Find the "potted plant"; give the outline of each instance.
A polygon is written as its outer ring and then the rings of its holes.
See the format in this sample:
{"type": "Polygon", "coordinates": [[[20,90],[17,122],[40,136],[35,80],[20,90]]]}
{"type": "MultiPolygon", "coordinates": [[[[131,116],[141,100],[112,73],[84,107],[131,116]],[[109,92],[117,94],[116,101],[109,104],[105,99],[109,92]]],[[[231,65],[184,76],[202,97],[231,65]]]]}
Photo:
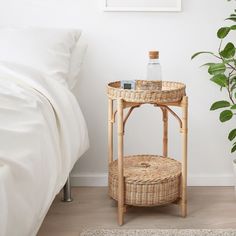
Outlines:
{"type": "MultiPolygon", "coordinates": [[[[226,99],[214,102],[209,110],[213,111],[221,109],[219,118],[220,122],[226,122],[232,119],[236,114],[236,49],[234,44],[235,42],[228,40],[228,36],[231,32],[236,30],[236,8],[233,13],[226,19],[227,26],[221,27],[217,32],[217,36],[219,40],[219,47],[217,52],[204,51],[195,53],[192,57],[192,59],[202,54],[209,54],[212,58],[212,62],[205,63],[203,66],[207,67],[210,79],[214,84],[218,85],[221,91],[226,93],[226,99]]],[[[229,132],[228,138],[232,143],[231,153],[234,153],[236,150],[236,128],[229,132]]],[[[233,162],[235,177],[236,175],[236,159],[234,159],[233,162]]],[[[235,191],[236,189],[236,182],[235,184],[235,191]]]]}

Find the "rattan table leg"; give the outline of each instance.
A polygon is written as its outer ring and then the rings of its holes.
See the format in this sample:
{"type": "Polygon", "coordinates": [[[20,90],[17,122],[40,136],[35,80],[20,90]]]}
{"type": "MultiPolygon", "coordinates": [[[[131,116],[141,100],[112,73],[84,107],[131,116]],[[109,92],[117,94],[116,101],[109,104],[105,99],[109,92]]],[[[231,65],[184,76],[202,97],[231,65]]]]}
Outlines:
{"type": "Polygon", "coordinates": [[[118,127],[117,125],[118,131],[117,129],[118,137],[118,223],[119,225],[123,225],[124,221],[124,182],[123,163],[123,134],[124,136],[123,129],[123,101],[122,99],[118,99],[117,103],[118,127]]]}
{"type": "Polygon", "coordinates": [[[163,156],[166,157],[168,156],[168,110],[165,108],[160,108],[162,109],[163,117],[163,156]]]}
{"type": "Polygon", "coordinates": [[[113,160],[113,100],[109,98],[108,101],[108,162],[110,165],[113,160]]]}
{"type": "Polygon", "coordinates": [[[187,149],[188,129],[188,97],[184,96],[181,103],[182,111],[182,135],[182,166],[181,185],[181,200],[180,204],[181,210],[181,215],[184,217],[186,217],[187,213],[187,149]]]}

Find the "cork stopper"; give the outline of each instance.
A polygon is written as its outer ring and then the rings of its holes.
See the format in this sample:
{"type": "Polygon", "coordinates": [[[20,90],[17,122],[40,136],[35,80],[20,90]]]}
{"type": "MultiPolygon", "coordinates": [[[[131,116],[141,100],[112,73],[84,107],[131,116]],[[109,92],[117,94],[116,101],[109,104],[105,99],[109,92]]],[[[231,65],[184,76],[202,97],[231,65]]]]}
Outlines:
{"type": "Polygon", "coordinates": [[[152,59],[159,59],[159,51],[149,51],[149,58],[152,59]]]}

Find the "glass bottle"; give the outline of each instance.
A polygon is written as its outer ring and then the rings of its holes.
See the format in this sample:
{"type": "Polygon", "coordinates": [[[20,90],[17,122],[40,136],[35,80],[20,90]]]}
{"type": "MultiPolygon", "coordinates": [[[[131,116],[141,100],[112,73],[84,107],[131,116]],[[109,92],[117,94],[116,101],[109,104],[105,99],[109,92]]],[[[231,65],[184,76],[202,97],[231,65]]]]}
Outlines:
{"type": "Polygon", "coordinates": [[[149,61],[147,67],[147,80],[152,81],[160,81],[160,83],[154,83],[159,86],[157,87],[159,88],[156,89],[161,90],[162,79],[162,75],[161,66],[159,60],[159,51],[150,51],[149,54],[149,61]]]}

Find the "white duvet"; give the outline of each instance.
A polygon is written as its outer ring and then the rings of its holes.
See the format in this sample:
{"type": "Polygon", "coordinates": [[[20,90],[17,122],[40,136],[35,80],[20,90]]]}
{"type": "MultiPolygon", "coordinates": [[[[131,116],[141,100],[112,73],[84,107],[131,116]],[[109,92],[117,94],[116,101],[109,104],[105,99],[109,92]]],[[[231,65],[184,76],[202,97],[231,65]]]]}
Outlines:
{"type": "Polygon", "coordinates": [[[0,236],[31,236],[36,234],[55,196],[64,185],[70,171],[78,158],[85,152],[88,147],[88,137],[86,125],[82,114],[76,99],[68,89],[57,81],[46,77],[34,70],[25,67],[0,63],[0,236]]]}

